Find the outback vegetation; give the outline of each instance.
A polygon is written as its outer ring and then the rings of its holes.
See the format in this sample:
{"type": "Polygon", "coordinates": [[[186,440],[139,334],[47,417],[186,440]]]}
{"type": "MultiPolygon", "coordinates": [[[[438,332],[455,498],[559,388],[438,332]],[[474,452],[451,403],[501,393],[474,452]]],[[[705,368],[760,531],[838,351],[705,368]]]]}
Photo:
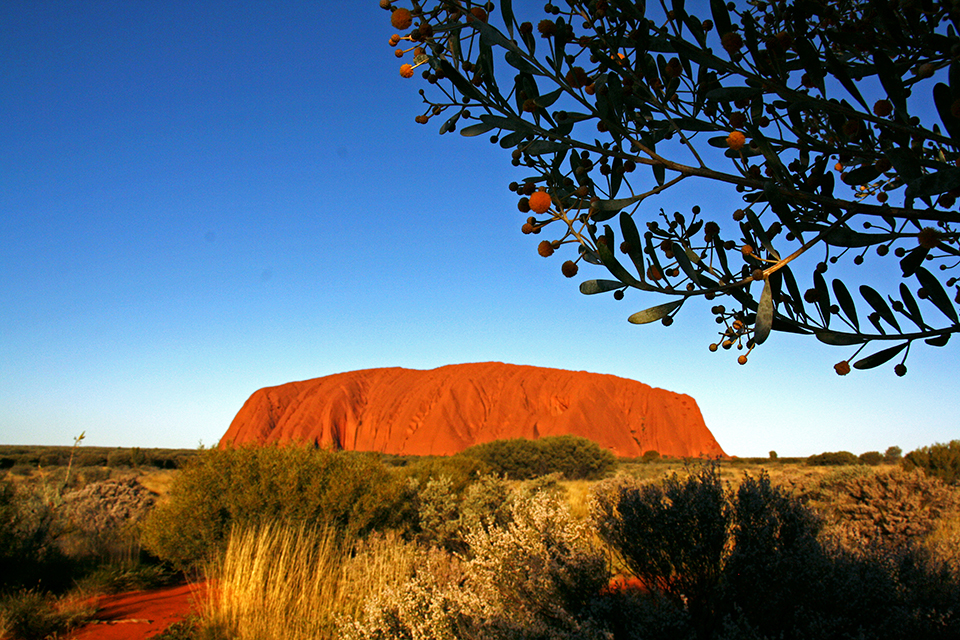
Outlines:
{"type": "Polygon", "coordinates": [[[947,0],[889,1],[754,0],[724,1],[549,0],[542,15],[515,16],[512,1],[432,0],[380,1],[397,33],[390,38],[406,79],[418,74],[430,85],[420,90],[425,106],[416,122],[439,124],[439,132],[488,137],[527,174],[509,185],[526,220],[522,232],[547,237],[536,248],[544,258],[567,249],[561,272],[574,278],[584,263],[602,268],[609,275],[580,283],[583,294],[643,294],[663,301],[629,315],[629,322],[670,324],[683,307],[707,311],[720,328],[709,351],[735,349],[740,364],[775,331],[801,334],[848,351],[834,369],[841,375],[893,361],[896,375],[905,375],[908,352],[919,343],[942,348],[958,329],[960,242],[956,198],[960,193],[960,40],[956,32],[960,11],[947,0]],[[729,199],[715,196],[686,212],[664,210],[652,198],[670,189],[704,189],[704,181],[729,199]]]}
{"type": "Polygon", "coordinates": [[[92,590],[121,589],[160,583],[175,577],[214,581],[198,615],[163,634],[167,640],[273,638],[953,638],[960,632],[960,488],[939,478],[936,465],[921,469],[909,461],[933,450],[960,458],[956,444],[928,446],[900,458],[894,446],[877,465],[853,455],[826,454],[839,464],[816,464],[817,458],[733,459],[722,464],[648,456],[620,461],[597,474],[595,451],[583,442],[558,440],[549,445],[578,454],[557,456],[564,463],[550,469],[538,456],[517,457],[517,442],[492,443],[485,451],[502,453],[502,461],[486,462],[473,455],[414,459],[286,446],[198,451],[181,471],[141,468],[138,476],[107,467],[73,468],[65,486],[69,464],[3,476],[0,495],[1,637],[42,638],[80,623],[94,613],[82,598],[92,590]],[[582,453],[583,468],[570,472],[570,461],[582,453]]]}

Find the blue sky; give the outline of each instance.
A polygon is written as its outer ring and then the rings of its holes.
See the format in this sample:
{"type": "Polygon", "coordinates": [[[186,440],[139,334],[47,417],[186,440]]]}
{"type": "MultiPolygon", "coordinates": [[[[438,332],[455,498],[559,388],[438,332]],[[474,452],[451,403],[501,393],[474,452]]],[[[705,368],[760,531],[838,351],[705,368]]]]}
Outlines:
{"type": "MultiPolygon", "coordinates": [[[[807,455],[824,451],[908,449],[958,438],[956,381],[960,365],[956,347],[914,350],[902,380],[889,367],[837,377],[831,366],[851,352],[777,333],[741,367],[731,353],[708,353],[716,328],[705,308],[684,310],[672,327],[628,325],[628,314],[661,301],[637,295],[584,297],[577,290],[578,281],[604,273],[584,268],[573,282],[559,274],[563,251],[549,260],[536,255],[536,241],[518,231],[524,219],[505,184],[523,177],[500,148],[477,138],[436,135],[438,123],[418,125],[420,79],[404,80],[387,41],[393,29],[375,0],[284,2],[96,2],[7,0],[0,10],[0,443],[68,445],[84,430],[88,445],[188,448],[215,444],[247,397],[259,387],[381,365],[420,368],[490,360],[614,374],[694,396],[720,445],[733,455],[807,455]]],[[[655,205],[685,212],[707,193],[718,220],[727,220],[737,194],[701,192],[664,193],[655,205]]]]}

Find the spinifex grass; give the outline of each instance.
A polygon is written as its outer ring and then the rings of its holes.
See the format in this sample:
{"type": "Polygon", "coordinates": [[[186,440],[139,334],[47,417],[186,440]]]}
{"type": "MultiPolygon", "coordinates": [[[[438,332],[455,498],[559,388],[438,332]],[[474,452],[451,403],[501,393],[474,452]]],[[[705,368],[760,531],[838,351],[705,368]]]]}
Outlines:
{"type": "Polygon", "coordinates": [[[377,538],[365,541],[341,540],[334,529],[297,526],[263,525],[235,531],[231,536],[224,556],[208,571],[212,584],[203,615],[203,624],[213,635],[248,640],[283,638],[292,640],[336,637],[337,619],[356,617],[366,598],[388,585],[400,583],[409,573],[413,560],[413,550],[397,538],[377,538]]]}

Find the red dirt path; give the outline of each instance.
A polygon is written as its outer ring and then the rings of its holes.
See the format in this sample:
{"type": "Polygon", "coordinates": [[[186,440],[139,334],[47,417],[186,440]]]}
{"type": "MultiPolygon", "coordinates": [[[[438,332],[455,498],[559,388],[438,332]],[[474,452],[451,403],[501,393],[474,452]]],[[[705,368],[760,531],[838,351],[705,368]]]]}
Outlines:
{"type": "Polygon", "coordinates": [[[99,609],[95,617],[96,622],[85,626],[68,635],[67,640],[137,640],[149,638],[163,631],[196,610],[195,604],[203,594],[204,585],[188,584],[155,590],[130,592],[97,597],[97,602],[99,609]]]}

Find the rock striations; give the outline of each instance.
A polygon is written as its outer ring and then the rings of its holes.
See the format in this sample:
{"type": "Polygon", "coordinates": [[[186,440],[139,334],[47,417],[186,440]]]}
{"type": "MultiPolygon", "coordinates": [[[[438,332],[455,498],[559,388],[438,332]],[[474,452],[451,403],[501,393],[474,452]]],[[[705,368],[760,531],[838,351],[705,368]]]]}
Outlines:
{"type": "Polygon", "coordinates": [[[498,363],[476,363],[445,366],[431,370],[383,368],[342,373],[258,390],[246,401],[220,442],[220,446],[298,441],[339,449],[415,455],[451,455],[475,444],[501,439],[528,438],[569,434],[586,437],[620,456],[636,457],[652,449],[669,456],[725,456],[723,451],[705,425],[697,404],[691,397],[651,387],[639,382],[608,375],[498,363]]]}

